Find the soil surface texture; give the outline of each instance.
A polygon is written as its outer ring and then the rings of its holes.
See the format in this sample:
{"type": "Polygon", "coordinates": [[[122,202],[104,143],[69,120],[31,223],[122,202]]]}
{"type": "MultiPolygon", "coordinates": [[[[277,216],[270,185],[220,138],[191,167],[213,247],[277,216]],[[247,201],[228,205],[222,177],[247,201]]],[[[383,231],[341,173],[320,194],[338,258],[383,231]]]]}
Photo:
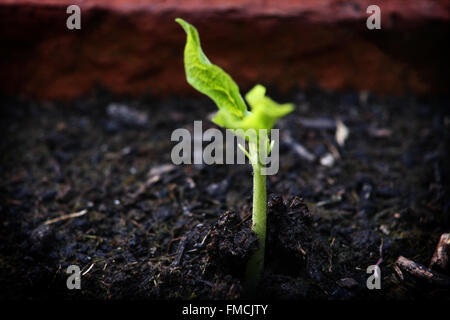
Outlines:
{"type": "MultiPolygon", "coordinates": [[[[259,244],[251,229],[252,174],[250,165],[173,165],[171,161],[171,133],[178,128],[193,130],[194,120],[203,120],[203,130],[216,127],[207,119],[217,108],[206,98],[166,98],[114,99],[109,93],[99,90],[95,95],[64,103],[5,98],[1,99],[0,187],[0,299],[234,299],[246,297],[244,282],[246,263],[259,244]],[[81,268],[81,290],[67,290],[66,283],[70,264],[81,268]]],[[[379,97],[366,93],[337,93],[309,90],[276,97],[277,101],[295,102],[296,110],[280,122],[280,168],[278,174],[268,177],[268,225],[265,271],[256,295],[268,299],[450,299],[448,281],[431,281],[401,269],[394,263],[400,255],[428,267],[442,233],[450,232],[448,188],[450,125],[448,98],[420,99],[416,97],[379,97]],[[366,283],[368,266],[376,264],[381,268],[381,290],[368,290],[366,283]],[[336,142],[343,137],[343,124],[350,133],[342,145],[336,142]]],[[[447,278],[449,270],[434,270],[447,278]]]]}

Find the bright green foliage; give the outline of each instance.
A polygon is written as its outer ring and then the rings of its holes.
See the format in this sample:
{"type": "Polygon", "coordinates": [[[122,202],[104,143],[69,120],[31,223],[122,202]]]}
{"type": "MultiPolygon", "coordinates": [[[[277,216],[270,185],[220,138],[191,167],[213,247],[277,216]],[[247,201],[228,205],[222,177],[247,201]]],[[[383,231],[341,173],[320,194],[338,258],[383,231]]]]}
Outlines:
{"type": "Polygon", "coordinates": [[[247,93],[245,97],[247,102],[250,106],[252,112],[249,112],[240,94],[238,87],[231,77],[219,67],[211,63],[202,50],[198,33],[195,27],[180,18],[175,19],[183,28],[187,35],[187,40],[184,52],[184,61],[187,81],[196,89],[208,96],[215,102],[219,109],[219,111],[213,119],[213,122],[222,127],[230,129],[241,129],[245,130],[250,129],[272,129],[278,119],[283,116],[293,111],[293,104],[278,104],[264,94],[266,90],[262,85],[257,85],[247,93]]]}
{"type": "Polygon", "coordinates": [[[236,134],[243,134],[248,141],[248,153],[242,145],[238,145],[250,160],[253,168],[254,191],[253,196],[252,228],[259,240],[260,247],[251,258],[247,266],[247,287],[251,290],[255,289],[263,270],[266,232],[266,176],[261,173],[262,163],[261,159],[270,153],[271,147],[268,143],[267,132],[272,129],[278,119],[293,111],[293,104],[278,104],[265,95],[266,89],[261,85],[257,85],[246,94],[245,98],[251,110],[247,110],[247,106],[241,96],[237,85],[229,75],[219,67],[211,63],[201,49],[200,40],[198,33],[194,26],[177,17],[176,21],[183,27],[187,35],[187,39],[184,54],[184,61],[187,81],[196,89],[211,98],[220,109],[213,119],[213,122],[222,127],[233,130],[236,134]],[[245,133],[237,133],[237,129],[245,130],[245,133]],[[260,129],[268,130],[264,136],[260,129]],[[260,142],[267,143],[260,148],[260,142]]]}
{"type": "Polygon", "coordinates": [[[184,51],[184,60],[187,82],[196,89],[211,98],[221,110],[225,110],[230,113],[238,117],[243,117],[247,110],[244,102],[241,96],[237,85],[230,76],[219,67],[211,63],[201,49],[200,39],[196,28],[182,19],[178,18],[176,20],[183,28],[187,35],[187,39],[184,51]]]}
{"type": "Polygon", "coordinates": [[[278,119],[289,113],[293,110],[293,104],[279,104],[275,102],[270,98],[264,95],[266,90],[262,85],[257,85],[246,94],[245,98],[251,109],[244,118],[240,118],[236,117],[225,110],[222,110],[214,117],[213,122],[220,126],[231,129],[241,129],[245,130],[250,129],[256,129],[254,130],[265,129],[269,130],[272,129],[278,119]]]}
{"type": "Polygon", "coordinates": [[[257,85],[246,94],[245,98],[251,109],[251,114],[244,118],[242,123],[238,124],[240,128],[247,129],[251,128],[256,129],[265,129],[269,130],[272,129],[278,119],[293,111],[293,104],[278,104],[270,98],[265,95],[266,89],[261,85],[257,85]]]}

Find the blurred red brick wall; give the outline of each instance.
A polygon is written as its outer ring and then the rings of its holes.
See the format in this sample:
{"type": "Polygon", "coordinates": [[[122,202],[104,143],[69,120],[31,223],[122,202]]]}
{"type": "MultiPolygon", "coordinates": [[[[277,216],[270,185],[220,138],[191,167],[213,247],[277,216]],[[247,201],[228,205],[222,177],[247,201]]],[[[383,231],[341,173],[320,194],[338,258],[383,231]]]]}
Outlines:
{"type": "Polygon", "coordinates": [[[182,17],[195,25],[199,30],[204,50],[210,59],[230,73],[240,86],[246,88],[258,82],[285,90],[313,85],[328,89],[347,90],[368,90],[385,94],[400,94],[412,91],[418,94],[448,93],[449,68],[447,43],[449,37],[450,1],[400,0],[361,1],[315,0],[298,1],[280,0],[230,0],[226,1],[160,0],[135,1],[131,0],[87,0],[83,1],[49,0],[0,0],[0,34],[3,47],[0,51],[1,93],[16,95],[20,94],[45,99],[53,98],[64,99],[87,94],[97,85],[107,88],[116,94],[138,95],[149,91],[156,95],[192,94],[193,90],[186,84],[182,62],[185,33],[172,19],[182,17]],[[77,3],[81,8],[81,30],[67,30],[66,25],[66,6],[77,3]],[[381,9],[381,30],[367,30],[366,25],[366,7],[376,3],[381,9]]]}

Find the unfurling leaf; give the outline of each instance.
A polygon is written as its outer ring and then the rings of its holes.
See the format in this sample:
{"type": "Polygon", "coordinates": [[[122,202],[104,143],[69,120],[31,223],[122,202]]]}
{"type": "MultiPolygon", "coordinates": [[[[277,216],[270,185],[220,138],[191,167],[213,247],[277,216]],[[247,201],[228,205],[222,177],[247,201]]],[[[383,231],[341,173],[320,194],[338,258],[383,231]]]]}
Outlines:
{"type": "Polygon", "coordinates": [[[230,129],[241,129],[245,130],[250,129],[272,129],[278,119],[291,112],[293,109],[293,104],[279,104],[274,101],[265,95],[266,89],[261,85],[257,85],[246,94],[246,100],[250,106],[251,112],[247,110],[247,106],[242,98],[237,85],[229,75],[219,67],[211,63],[202,50],[199,35],[195,27],[182,19],[178,18],[176,20],[183,28],[187,35],[187,39],[184,51],[184,62],[187,81],[196,89],[202,93],[208,96],[215,102],[219,109],[212,121],[219,126],[230,129]]]}
{"type": "Polygon", "coordinates": [[[196,89],[211,98],[216,104],[220,110],[224,110],[240,118],[246,114],[247,110],[245,103],[240,94],[238,86],[228,74],[221,68],[211,63],[202,50],[198,33],[195,27],[182,19],[178,18],[176,20],[184,29],[187,35],[187,39],[184,51],[184,61],[186,76],[188,83],[196,89]]]}
{"type": "Polygon", "coordinates": [[[272,129],[278,119],[293,111],[294,105],[289,103],[285,104],[279,104],[265,95],[266,89],[261,85],[257,85],[246,94],[245,98],[251,108],[251,114],[246,117],[242,120],[241,128],[248,129],[246,128],[261,129],[265,129],[269,130],[272,129]]]}

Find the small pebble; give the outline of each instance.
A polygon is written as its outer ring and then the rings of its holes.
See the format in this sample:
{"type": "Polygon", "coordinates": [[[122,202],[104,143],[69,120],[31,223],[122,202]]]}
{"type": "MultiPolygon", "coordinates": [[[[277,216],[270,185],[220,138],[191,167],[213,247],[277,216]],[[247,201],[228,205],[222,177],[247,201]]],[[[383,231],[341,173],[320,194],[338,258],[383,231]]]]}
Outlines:
{"type": "Polygon", "coordinates": [[[332,167],[334,164],[335,160],[332,154],[330,153],[328,153],[324,155],[320,160],[321,165],[329,167],[332,167]]]}

